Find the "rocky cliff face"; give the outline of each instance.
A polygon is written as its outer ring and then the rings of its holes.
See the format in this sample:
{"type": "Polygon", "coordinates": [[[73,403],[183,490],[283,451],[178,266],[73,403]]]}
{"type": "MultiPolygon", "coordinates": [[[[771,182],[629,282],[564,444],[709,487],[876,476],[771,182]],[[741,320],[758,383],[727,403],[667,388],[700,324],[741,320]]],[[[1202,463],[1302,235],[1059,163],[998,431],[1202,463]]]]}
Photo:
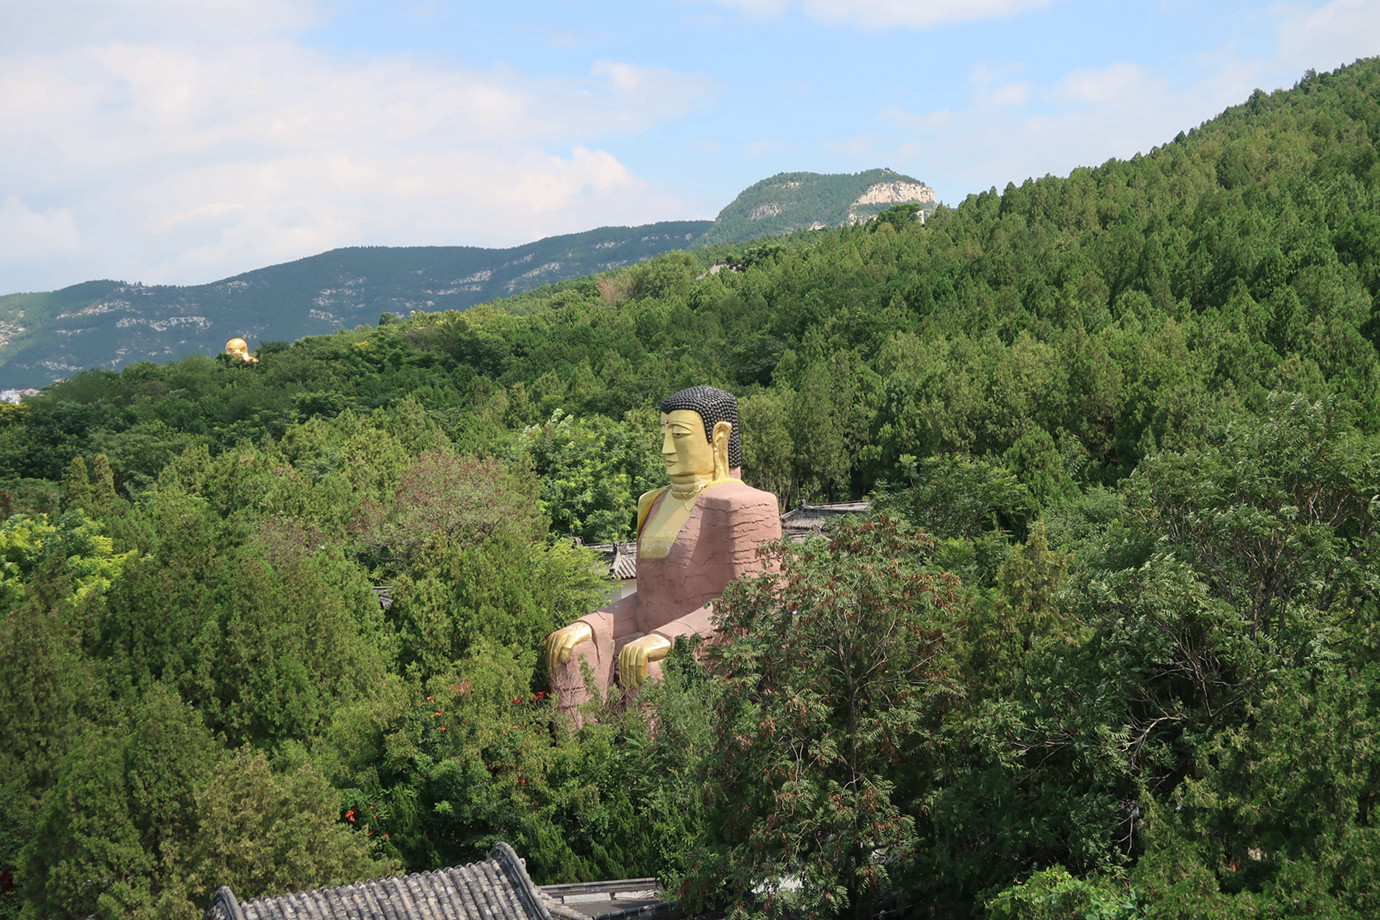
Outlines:
{"type": "Polygon", "coordinates": [[[922,183],[902,181],[876,183],[851,203],[849,218],[851,223],[866,218],[872,214],[858,209],[879,206],[885,207],[896,204],[913,203],[920,205],[933,205],[937,202],[933,189],[922,183]]]}

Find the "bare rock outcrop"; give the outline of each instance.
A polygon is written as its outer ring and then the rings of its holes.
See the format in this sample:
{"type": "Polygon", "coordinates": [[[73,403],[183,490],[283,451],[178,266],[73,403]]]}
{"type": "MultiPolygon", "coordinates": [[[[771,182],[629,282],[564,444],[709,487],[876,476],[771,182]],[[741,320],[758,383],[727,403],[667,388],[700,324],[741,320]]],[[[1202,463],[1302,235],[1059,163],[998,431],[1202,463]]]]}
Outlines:
{"type": "Polygon", "coordinates": [[[913,203],[921,207],[934,205],[937,200],[933,189],[922,183],[897,181],[878,183],[871,186],[850,205],[848,223],[853,224],[863,222],[871,218],[875,213],[871,208],[879,205],[884,206],[907,203],[913,203]]]}
{"type": "Polygon", "coordinates": [[[889,205],[913,202],[921,204],[933,204],[937,201],[933,189],[924,184],[898,181],[874,184],[852,203],[851,208],[873,205],[889,205]]]}

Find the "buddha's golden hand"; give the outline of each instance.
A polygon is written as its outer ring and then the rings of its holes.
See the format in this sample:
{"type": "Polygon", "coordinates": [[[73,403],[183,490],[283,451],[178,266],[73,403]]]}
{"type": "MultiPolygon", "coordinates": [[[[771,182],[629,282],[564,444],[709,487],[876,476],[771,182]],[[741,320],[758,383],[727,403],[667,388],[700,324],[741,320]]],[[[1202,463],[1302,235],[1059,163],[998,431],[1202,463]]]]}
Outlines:
{"type": "Polygon", "coordinates": [[[575,647],[580,644],[591,641],[593,637],[593,630],[587,623],[577,622],[549,634],[546,646],[546,663],[549,674],[554,674],[561,665],[569,662],[575,647]]]}
{"type": "Polygon", "coordinates": [[[633,689],[639,686],[646,680],[648,663],[664,659],[672,647],[672,642],[665,637],[655,634],[649,634],[627,644],[619,651],[617,665],[619,682],[626,689],[633,689]]]}

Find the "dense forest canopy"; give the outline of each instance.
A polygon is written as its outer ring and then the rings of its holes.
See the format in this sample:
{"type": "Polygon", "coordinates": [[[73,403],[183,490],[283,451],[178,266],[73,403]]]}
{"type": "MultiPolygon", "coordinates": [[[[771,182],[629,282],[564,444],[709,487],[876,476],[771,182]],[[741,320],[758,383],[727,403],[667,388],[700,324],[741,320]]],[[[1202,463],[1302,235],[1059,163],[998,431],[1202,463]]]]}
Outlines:
{"type": "Polygon", "coordinates": [[[1373,916],[1380,907],[1380,693],[1380,353],[1380,61],[1368,60],[1249,101],[1141,156],[994,189],[918,221],[905,205],[864,224],[658,259],[459,312],[431,313],[259,349],[257,365],[204,357],[79,374],[0,414],[0,785],[0,917],[193,916],[221,883],[247,896],[480,858],[496,839],[512,842],[538,882],[659,874],[693,903],[775,914],[863,915],[884,898],[919,915],[1015,917],[1373,916]],[[584,543],[629,539],[637,494],[660,483],[653,408],[663,395],[702,382],[739,394],[745,477],[783,502],[871,497],[874,517],[777,554],[790,588],[760,580],[733,586],[719,610],[733,637],[700,661],[681,648],[638,708],[607,712],[577,733],[554,726],[537,650],[545,633],[593,607],[604,590],[584,543]]]}

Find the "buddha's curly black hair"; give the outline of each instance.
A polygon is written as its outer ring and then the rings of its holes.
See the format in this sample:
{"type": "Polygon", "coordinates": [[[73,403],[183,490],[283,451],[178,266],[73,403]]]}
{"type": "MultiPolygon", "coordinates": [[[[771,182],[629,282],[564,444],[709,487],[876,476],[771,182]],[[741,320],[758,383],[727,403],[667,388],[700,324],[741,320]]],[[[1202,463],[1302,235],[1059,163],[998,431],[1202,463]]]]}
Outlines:
{"type": "Polygon", "coordinates": [[[736,398],[726,391],[708,386],[692,386],[665,398],[660,405],[660,412],[667,413],[679,410],[692,410],[699,414],[703,422],[707,441],[713,445],[713,427],[719,421],[728,421],[732,426],[728,451],[728,464],[730,469],[741,467],[741,452],[736,398]]]}

